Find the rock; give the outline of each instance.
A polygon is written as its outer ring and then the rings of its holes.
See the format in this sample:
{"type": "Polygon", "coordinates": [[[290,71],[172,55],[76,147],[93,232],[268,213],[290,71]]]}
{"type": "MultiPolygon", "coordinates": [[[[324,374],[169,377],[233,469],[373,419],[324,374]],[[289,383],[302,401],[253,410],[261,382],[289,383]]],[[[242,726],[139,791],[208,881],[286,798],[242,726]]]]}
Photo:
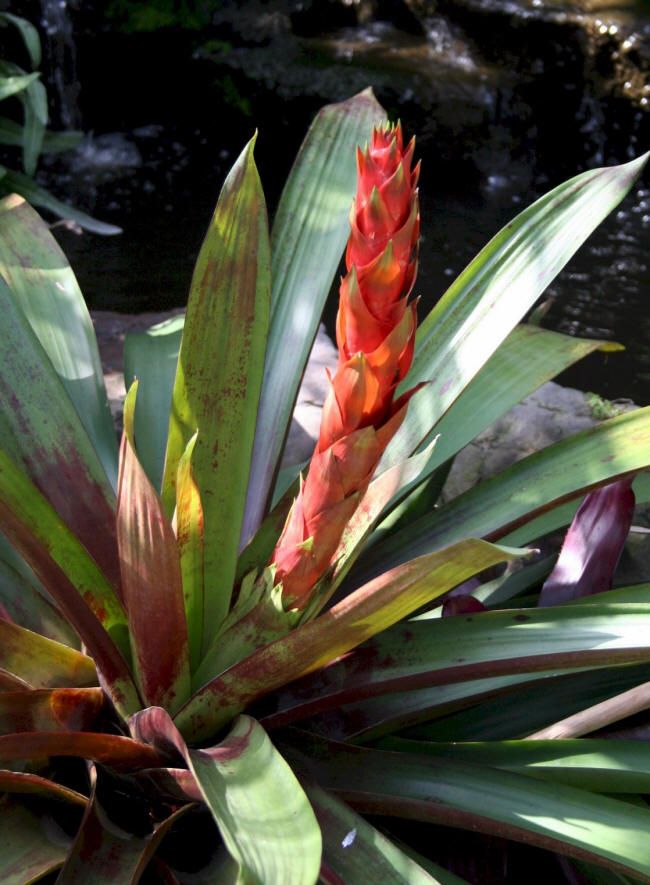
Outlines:
{"type": "MultiPolygon", "coordinates": [[[[605,402],[592,395],[570,388],[565,388],[554,382],[548,382],[513,408],[505,415],[488,428],[457,455],[442,495],[444,501],[448,501],[475,485],[489,478],[524,457],[598,423],[603,417],[602,409],[605,402]]],[[[626,411],[636,407],[627,401],[613,405],[618,412],[626,411]]]]}

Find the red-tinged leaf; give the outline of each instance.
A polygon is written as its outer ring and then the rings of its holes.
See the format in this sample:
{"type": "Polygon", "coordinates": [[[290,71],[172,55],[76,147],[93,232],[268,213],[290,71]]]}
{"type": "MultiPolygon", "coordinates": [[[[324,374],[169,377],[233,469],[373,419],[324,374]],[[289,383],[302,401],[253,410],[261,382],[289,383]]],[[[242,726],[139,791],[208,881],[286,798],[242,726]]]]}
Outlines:
{"type": "Polygon", "coordinates": [[[450,596],[443,603],[441,617],[447,617],[456,616],[462,614],[471,614],[487,610],[485,605],[477,599],[469,594],[464,595],[450,596]]]}
{"type": "Polygon", "coordinates": [[[139,462],[125,433],[121,445],[118,493],[117,530],[124,597],[128,615],[132,647],[138,680],[143,697],[148,704],[162,705],[173,711],[186,701],[190,692],[190,683],[187,634],[180,567],[174,532],[164,513],[161,502],[139,462]]]}
{"type": "Polygon", "coordinates": [[[310,805],[293,772],[271,743],[263,728],[252,717],[239,716],[225,739],[214,747],[191,751],[168,714],[160,708],[150,708],[132,717],[130,724],[134,737],[151,743],[170,756],[175,752],[183,756],[222,835],[228,852],[239,867],[238,882],[283,883],[311,883],[316,881],[321,859],[321,839],[318,825],[310,805]]]}
{"type": "Polygon", "coordinates": [[[538,779],[483,765],[458,762],[449,758],[435,760],[431,755],[368,749],[323,740],[304,732],[288,732],[281,742],[282,750],[301,774],[306,774],[363,813],[395,816],[469,829],[519,841],[575,857],[593,860],[610,868],[630,874],[644,882],[650,882],[650,845],[644,837],[650,825],[650,811],[644,802],[642,807],[558,783],[547,784],[538,779]]]}
{"type": "Polygon", "coordinates": [[[2,803],[2,812],[0,816],[0,881],[5,885],[25,885],[36,881],[59,868],[65,860],[67,849],[60,833],[49,833],[43,822],[43,817],[16,801],[11,799],[2,803]]]}
{"type": "Polygon", "coordinates": [[[494,564],[511,559],[518,554],[477,540],[469,539],[431,555],[418,558],[375,579],[350,595],[317,619],[300,627],[285,637],[260,649],[226,671],[202,688],[176,716],[176,722],[185,734],[195,739],[207,738],[255,699],[297,678],[320,668],[359,645],[365,640],[407,616],[420,607],[473,575],[494,564]]]}
{"type": "Polygon", "coordinates": [[[79,639],[66,621],[46,596],[44,589],[40,586],[37,578],[6,540],[0,538],[0,617],[48,638],[79,649],[79,639]]]}
{"type": "Polygon", "coordinates": [[[97,684],[97,674],[92,659],[82,653],[6,621],[0,620],[0,667],[24,680],[34,687],[43,688],[92,686],[97,684]]]}
{"type": "MultiPolygon", "coordinates": [[[[77,598],[82,598],[109,632],[125,627],[125,613],[110,584],[79,538],[69,529],[47,500],[14,461],[0,448],[0,527],[15,548],[32,568],[48,592],[63,609],[61,594],[58,589],[59,578],[62,572],[66,583],[75,588],[77,598]]],[[[111,524],[115,520],[111,514],[111,524]]]]}
{"type": "Polygon", "coordinates": [[[84,807],[87,803],[87,797],[74,790],[40,776],[33,774],[8,770],[0,770],[0,791],[15,794],[32,794],[43,798],[60,800],[84,807]]]}
{"type": "Polygon", "coordinates": [[[13,734],[0,736],[0,762],[14,762],[18,760],[41,759],[52,756],[76,757],[99,763],[121,772],[129,772],[165,764],[166,759],[152,747],[129,738],[116,735],[85,732],[19,732],[13,734]]]}
{"type": "Polygon", "coordinates": [[[492,690],[501,688],[495,677],[586,667],[594,667],[650,661],[650,604],[595,604],[521,610],[491,611],[454,618],[415,620],[396,625],[369,640],[345,657],[285,688],[282,693],[277,711],[262,718],[266,728],[274,728],[321,712],[385,694],[480,680],[492,683],[492,690]]]}
{"type": "Polygon", "coordinates": [[[94,660],[103,684],[119,712],[128,715],[141,707],[129,668],[122,654],[125,644],[128,650],[125,614],[99,569],[85,549],[61,521],[48,503],[10,459],[0,450],[0,527],[33,570],[88,649],[94,660]]]}
{"type": "Polygon", "coordinates": [[[176,493],[176,508],[174,516],[178,551],[180,564],[190,658],[190,668],[193,673],[198,667],[201,659],[204,607],[204,530],[203,509],[199,490],[194,478],[191,462],[196,436],[193,436],[179,462],[176,493]]]}
{"type": "Polygon", "coordinates": [[[11,691],[31,690],[31,686],[27,682],[4,670],[0,670],[0,692],[11,691]]]}
{"type": "Polygon", "coordinates": [[[113,485],[117,479],[117,451],[114,428],[107,400],[100,358],[91,318],[73,271],[49,227],[23,198],[13,194],[0,202],[0,272],[11,289],[16,303],[22,310],[43,347],[68,394],[98,454],[108,478],[113,485]]]}
{"type": "Polygon", "coordinates": [[[544,584],[539,597],[539,605],[544,606],[560,604],[578,598],[611,590],[615,571],[624,547],[633,518],[635,501],[631,477],[590,492],[580,506],[568,530],[555,566],[544,584]]]}
{"type": "Polygon", "coordinates": [[[106,788],[98,791],[98,775],[93,765],[91,771],[91,796],[73,845],[57,880],[57,885],[113,885],[137,885],[163,839],[175,822],[186,813],[190,806],[186,805],[155,825],[149,834],[142,836],[123,831],[121,822],[112,820],[100,797],[108,792],[106,788]]]}
{"type": "Polygon", "coordinates": [[[270,251],[265,200],[253,156],[254,139],[249,142],[226,179],[194,270],[174,388],[163,484],[163,501],[170,517],[174,509],[178,463],[190,439],[199,431],[190,462],[203,507],[205,547],[203,569],[206,588],[202,644],[204,652],[230,607],[264,365],[270,306],[270,251]]]}
{"type": "Polygon", "coordinates": [[[0,332],[3,344],[0,354],[0,435],[3,447],[25,470],[65,523],[81,541],[95,559],[113,587],[119,589],[114,522],[114,493],[92,444],[65,389],[31,327],[7,285],[0,278],[0,332]]]}
{"type": "Polygon", "coordinates": [[[51,690],[9,691],[0,693],[0,733],[47,731],[86,731],[93,725],[104,706],[104,695],[100,688],[63,688],[51,690]]]}

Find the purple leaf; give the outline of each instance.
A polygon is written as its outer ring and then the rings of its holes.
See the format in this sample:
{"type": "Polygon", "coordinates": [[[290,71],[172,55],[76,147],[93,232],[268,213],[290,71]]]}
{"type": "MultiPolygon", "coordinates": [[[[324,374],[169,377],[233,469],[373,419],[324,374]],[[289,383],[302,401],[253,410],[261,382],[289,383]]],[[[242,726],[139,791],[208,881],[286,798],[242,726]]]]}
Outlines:
{"type": "Polygon", "coordinates": [[[631,524],[635,502],[635,497],[631,487],[633,476],[592,491],[585,497],[568,530],[556,565],[544,584],[539,599],[540,606],[561,604],[585,596],[600,593],[611,589],[613,579],[631,524]]]}

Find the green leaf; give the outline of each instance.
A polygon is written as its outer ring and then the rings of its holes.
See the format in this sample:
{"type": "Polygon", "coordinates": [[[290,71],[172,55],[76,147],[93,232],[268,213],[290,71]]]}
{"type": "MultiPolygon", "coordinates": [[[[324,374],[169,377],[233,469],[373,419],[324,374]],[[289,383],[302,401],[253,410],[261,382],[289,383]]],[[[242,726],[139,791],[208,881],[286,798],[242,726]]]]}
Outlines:
{"type": "Polygon", "coordinates": [[[111,586],[80,540],[73,534],[38,490],[4,452],[0,449],[0,527],[16,549],[26,560],[78,635],[87,646],[104,678],[104,684],[118,710],[132,712],[140,706],[127,664],[121,652],[127,653],[126,621],[125,614],[111,586]]]}
{"type": "Polygon", "coordinates": [[[95,450],[61,381],[14,294],[0,276],[0,334],[4,343],[0,353],[0,434],[3,449],[23,468],[94,558],[116,589],[119,585],[114,526],[114,493],[95,450]]]}
{"type": "Polygon", "coordinates": [[[410,405],[406,420],[385,453],[383,467],[402,461],[434,432],[437,423],[530,307],[594,229],[625,196],[640,174],[648,158],[647,154],[627,164],[588,171],[560,185],[523,211],[495,236],[456,280],[421,325],[417,333],[415,357],[404,387],[411,387],[422,380],[430,382],[410,405]]]}
{"type": "MultiPolygon", "coordinates": [[[[520,546],[542,537],[558,529],[569,525],[580,504],[580,499],[575,499],[543,513],[511,531],[501,540],[509,545],[520,546]]],[[[644,472],[637,476],[634,481],[632,486],[638,506],[650,502],[650,472],[644,472]]]]}
{"type": "Polygon", "coordinates": [[[203,529],[204,519],[200,493],[194,478],[191,462],[196,436],[193,436],[179,462],[176,494],[177,502],[175,514],[176,542],[178,550],[182,580],[182,588],[187,626],[190,661],[190,670],[194,674],[199,667],[201,660],[201,647],[204,622],[205,591],[204,578],[204,534],[203,529]]]}
{"type": "Polygon", "coordinates": [[[529,843],[575,857],[591,860],[650,881],[650,842],[644,837],[650,827],[650,810],[575,788],[473,764],[462,764],[449,759],[438,760],[430,756],[372,750],[323,741],[298,731],[289,744],[282,740],[282,750],[300,771],[304,771],[364,813],[390,814],[461,827],[529,843]]]}
{"type": "Polygon", "coordinates": [[[379,743],[379,749],[428,755],[440,760],[448,759],[461,763],[469,763],[496,768],[601,793],[650,793],[650,746],[642,741],[602,740],[534,740],[466,743],[434,743],[396,738],[387,738],[379,743]]]}
{"type": "Polygon", "coordinates": [[[135,414],[135,434],[139,459],[156,490],[161,488],[173,390],[184,323],[184,316],[176,316],[150,327],[145,332],[129,333],[125,336],[124,353],[124,374],[126,389],[130,388],[134,380],[138,380],[138,393],[135,414]]]}
{"type": "MultiPolygon", "coordinates": [[[[534,326],[523,324],[515,327],[503,343],[493,354],[435,426],[438,439],[429,461],[418,480],[404,490],[394,502],[403,499],[414,485],[418,485],[492,424],[528,395],[572,364],[596,350],[619,350],[620,346],[601,341],[587,340],[560,334],[534,326]]],[[[384,530],[394,524],[401,510],[382,524],[384,530]]]]}
{"type": "Polygon", "coordinates": [[[74,648],[79,648],[79,640],[69,624],[46,597],[47,595],[33,572],[19,556],[4,537],[0,536],[0,605],[4,610],[4,617],[27,629],[74,648]]]}
{"type": "Polygon", "coordinates": [[[15,800],[4,801],[0,818],[0,843],[2,847],[0,854],[0,879],[4,885],[23,885],[37,881],[43,876],[58,869],[66,858],[67,850],[59,834],[47,832],[43,825],[42,817],[15,801],[15,800]]]}
{"type": "Polygon", "coordinates": [[[568,606],[536,610],[487,611],[478,614],[400,624],[377,635],[358,649],[294,688],[282,709],[265,717],[265,726],[276,727],[326,709],[335,709],[345,703],[386,693],[506,675],[650,661],[650,604],[594,605],[568,606]]]}
{"type": "Polygon", "coordinates": [[[431,875],[374,827],[342,802],[307,779],[302,784],[316,815],[323,838],[323,866],[340,881],[350,885],[361,885],[373,881],[386,885],[454,885],[461,881],[442,870],[440,877],[431,875]]]}
{"type": "Polygon", "coordinates": [[[385,113],[369,89],[343,103],[325,106],[315,118],[304,141],[281,196],[272,231],[272,312],[264,374],[242,538],[243,545],[254,535],[266,513],[300,384],[327,297],[349,235],[349,213],[356,186],[355,147],[369,140],[372,128],[385,120],[385,113]]]}
{"type": "Polygon", "coordinates": [[[117,511],[117,536],[122,578],[122,590],[129,623],[129,633],[139,686],[143,698],[148,705],[163,705],[173,712],[189,698],[190,690],[189,655],[181,573],[175,534],[163,511],[162,503],[148,479],[125,433],[122,440],[117,511]]]}
{"type": "Polygon", "coordinates": [[[0,13],[0,21],[9,23],[15,27],[19,32],[29,56],[32,68],[39,68],[41,61],[41,45],[39,35],[37,29],[25,18],[5,12],[0,13]]]}
{"type": "MultiPolygon", "coordinates": [[[[42,153],[55,153],[69,150],[77,146],[83,138],[83,133],[78,131],[55,132],[45,131],[42,146],[42,153]]],[[[0,144],[17,147],[21,147],[23,143],[23,126],[8,118],[0,116],[0,144]]]]}
{"type": "Polygon", "coordinates": [[[24,92],[30,84],[36,81],[41,75],[37,72],[29,74],[13,75],[8,76],[4,75],[0,75],[0,101],[17,94],[24,92]]]}
{"type": "Polygon", "coordinates": [[[23,148],[23,170],[29,176],[34,176],[42,147],[45,131],[48,121],[47,95],[44,85],[39,79],[29,84],[24,92],[19,95],[24,107],[23,148]]]}
{"type": "MultiPolygon", "coordinates": [[[[482,700],[477,693],[474,700],[482,701],[471,708],[409,728],[404,736],[425,740],[497,740],[526,737],[533,731],[553,724],[561,717],[571,715],[634,686],[650,678],[650,664],[642,664],[597,668],[571,674],[530,674],[541,678],[532,679],[518,687],[513,683],[512,689],[493,699],[482,700]]],[[[433,715],[446,712],[442,706],[433,715]]]]}
{"type": "Polygon", "coordinates": [[[258,650],[226,671],[202,688],[175,717],[178,727],[194,740],[207,737],[260,696],[323,666],[354,648],[365,640],[407,616],[427,602],[488,567],[521,555],[523,551],[509,551],[476,540],[467,540],[428,557],[422,557],[383,575],[350,595],[316,619],[299,627],[286,636],[258,650]]]}
{"type": "Polygon", "coordinates": [[[523,459],[443,506],[410,524],[374,546],[369,553],[370,567],[361,574],[365,577],[412,557],[433,551],[465,537],[483,537],[493,540],[498,539],[540,514],[569,499],[618,478],[650,466],[650,407],[630,412],[583,431],[523,459]]]}
{"type": "Polygon", "coordinates": [[[289,885],[313,885],[318,876],[321,856],[321,835],[314,813],[293,772],[272,744],[262,727],[249,716],[239,716],[226,738],[214,747],[190,751],[171,720],[161,709],[151,708],[131,718],[131,728],[134,735],[167,751],[173,748],[183,756],[220,830],[229,853],[239,864],[239,882],[262,883],[280,882],[289,885]]]}
{"type": "Polygon", "coordinates": [[[199,430],[192,457],[192,470],[202,500],[204,523],[204,579],[206,588],[202,647],[204,651],[230,607],[264,363],[270,300],[270,261],[265,202],[253,156],[254,139],[242,153],[225,182],[194,271],[174,388],[162,496],[168,513],[173,513],[178,463],[190,439],[199,430]]]}
{"type": "Polygon", "coordinates": [[[39,688],[50,688],[62,686],[71,686],[76,687],[97,685],[97,676],[92,659],[75,650],[6,621],[0,619],[0,668],[18,676],[33,686],[39,688]]]}
{"type": "Polygon", "coordinates": [[[121,233],[121,228],[114,225],[102,222],[58,200],[46,190],[35,183],[32,179],[27,176],[0,166],[0,173],[4,173],[2,180],[2,188],[4,193],[17,193],[21,195],[31,204],[45,209],[59,217],[93,233],[104,235],[115,235],[121,233]]]}
{"type": "Polygon", "coordinates": [[[15,195],[0,201],[0,272],[11,289],[15,301],[25,315],[65,388],[114,488],[117,480],[117,453],[114,427],[108,406],[102,368],[92,322],[75,276],[58,244],[47,226],[38,215],[23,199],[15,195]]]}

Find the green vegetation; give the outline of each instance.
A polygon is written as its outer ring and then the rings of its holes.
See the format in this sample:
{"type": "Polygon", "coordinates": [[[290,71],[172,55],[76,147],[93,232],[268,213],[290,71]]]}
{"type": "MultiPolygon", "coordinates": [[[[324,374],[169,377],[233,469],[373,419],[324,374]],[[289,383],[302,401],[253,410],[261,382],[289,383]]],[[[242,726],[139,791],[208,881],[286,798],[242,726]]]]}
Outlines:
{"type": "MultiPolygon", "coordinates": [[[[650,407],[621,415],[529,457],[450,502],[439,502],[440,482],[457,451],[522,397],[605,342],[579,340],[519,322],[589,234],[632,188],[647,159],[584,173],[554,189],[507,224],[466,268],[419,326],[411,369],[396,391],[389,387],[410,362],[409,287],[398,292],[408,333],[396,312],[378,349],[355,351],[353,322],[338,336],[342,355],[323,420],[329,439],[318,443],[322,469],[311,484],[296,467],[279,470],[293,407],[330,286],[350,238],[341,310],[370,311],[366,298],[387,299],[394,279],[412,266],[418,227],[416,177],[386,132],[384,112],[369,91],[318,113],[286,182],[271,232],[251,140],[223,184],[193,275],[186,315],[126,341],[127,395],[119,456],[92,325],[72,271],[46,226],[25,200],[11,196],[0,203],[0,760],[0,880],[30,883],[61,869],[59,881],[127,885],[149,871],[156,881],[283,883],[460,883],[442,864],[445,845],[416,843],[404,826],[392,837],[393,818],[456,826],[541,847],[579,861],[588,881],[650,881],[650,743],[638,740],[596,740],[565,730],[559,741],[543,730],[612,699],[611,723],[630,709],[616,699],[650,680],[650,584],[604,590],[563,605],[547,605],[539,589],[553,562],[533,562],[527,545],[571,522],[586,492],[622,480],[614,496],[621,506],[650,501],[650,407]],[[459,585],[466,590],[459,616],[449,618],[439,602],[459,585]],[[354,153],[379,126],[375,155],[362,154],[358,187],[354,153]],[[286,592],[292,567],[277,551],[296,552],[301,590],[286,592]],[[362,467],[392,435],[376,471],[364,476],[362,467]],[[367,265],[359,258],[371,241],[379,249],[367,265]],[[63,820],[73,842],[64,840],[50,819],[63,820]],[[403,415],[400,394],[417,386],[403,415]],[[320,509],[294,531],[317,498],[320,509]],[[397,357],[399,375],[380,374],[397,357]]],[[[605,498],[591,498],[576,520],[592,520],[605,498]]],[[[585,555],[583,578],[594,565],[575,528],[573,544],[585,555]]]]}

